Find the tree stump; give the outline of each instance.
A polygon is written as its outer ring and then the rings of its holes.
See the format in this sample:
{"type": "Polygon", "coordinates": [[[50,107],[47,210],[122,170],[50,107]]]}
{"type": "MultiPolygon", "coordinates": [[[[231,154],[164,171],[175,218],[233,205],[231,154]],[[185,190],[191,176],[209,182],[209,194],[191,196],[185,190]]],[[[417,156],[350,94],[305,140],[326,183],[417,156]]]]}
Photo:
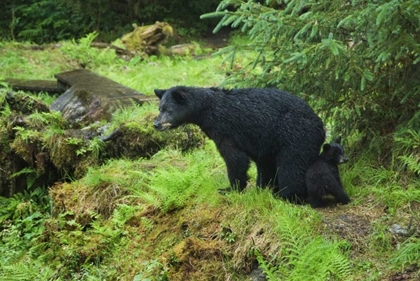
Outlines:
{"type": "Polygon", "coordinates": [[[130,51],[134,51],[142,55],[155,55],[159,53],[159,45],[173,35],[173,29],[168,23],[164,22],[157,22],[153,25],[141,26],[133,25],[134,31],[127,34],[123,36],[121,40],[126,47],[130,51]]]}

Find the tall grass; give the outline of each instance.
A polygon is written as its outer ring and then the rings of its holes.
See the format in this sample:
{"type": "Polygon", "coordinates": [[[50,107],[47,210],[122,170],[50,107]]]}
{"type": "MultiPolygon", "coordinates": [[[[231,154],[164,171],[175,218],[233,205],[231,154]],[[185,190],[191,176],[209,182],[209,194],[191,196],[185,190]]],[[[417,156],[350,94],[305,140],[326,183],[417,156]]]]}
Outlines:
{"type": "Polygon", "coordinates": [[[204,60],[198,60],[191,57],[183,58],[176,58],[164,57],[160,58],[154,57],[147,58],[149,59],[138,61],[134,59],[127,62],[121,62],[110,67],[99,67],[95,70],[99,73],[122,84],[137,90],[145,94],[154,95],[153,89],[157,88],[164,89],[177,85],[209,87],[217,86],[222,83],[224,76],[224,71],[226,67],[221,66],[222,58],[220,57],[208,58],[204,60]]]}

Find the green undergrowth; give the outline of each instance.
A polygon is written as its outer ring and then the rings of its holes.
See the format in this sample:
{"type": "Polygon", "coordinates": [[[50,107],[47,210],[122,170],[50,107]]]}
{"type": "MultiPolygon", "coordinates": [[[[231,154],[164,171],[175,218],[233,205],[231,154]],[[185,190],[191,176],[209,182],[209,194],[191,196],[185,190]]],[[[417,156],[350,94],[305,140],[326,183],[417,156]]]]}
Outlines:
{"type": "MultiPolygon", "coordinates": [[[[193,138],[185,131],[172,131],[174,139],[186,138],[180,145],[160,147],[152,154],[139,157],[123,156],[108,158],[100,163],[86,162],[84,174],[77,179],[69,178],[49,186],[34,186],[9,198],[0,197],[0,280],[256,280],[251,277],[264,272],[267,280],[391,280],[408,273],[413,280],[418,279],[420,207],[418,157],[419,137],[417,131],[402,129],[395,136],[395,153],[389,166],[383,166],[367,151],[357,151],[351,147],[362,136],[343,136],[350,161],[340,167],[342,183],[352,200],[351,204],[315,210],[306,205],[295,205],[274,197],[269,190],[255,187],[256,169],[252,165],[249,184],[245,192],[220,195],[217,190],[228,186],[225,164],[211,140],[201,140],[196,149],[184,150],[182,144],[193,138]]],[[[215,86],[222,82],[226,74],[240,67],[233,62],[233,70],[226,70],[226,57],[180,58],[156,58],[123,60],[105,50],[83,51],[90,39],[82,42],[65,42],[63,51],[59,46],[48,46],[47,52],[32,48],[30,44],[1,43],[0,57],[11,57],[10,61],[0,59],[0,78],[51,79],[55,73],[72,69],[83,63],[87,68],[152,96],[154,88],[164,88],[179,84],[199,86],[215,86]]],[[[70,152],[86,160],[93,155],[99,155],[103,148],[94,143],[85,147],[72,138],[63,136],[61,119],[53,114],[36,112],[26,117],[29,127],[12,131],[21,142],[13,144],[24,155],[33,137],[45,140],[36,148],[52,150],[58,141],[66,141],[70,152]],[[50,128],[42,134],[35,128],[48,123],[50,128]]],[[[119,128],[127,134],[149,128],[157,113],[157,104],[152,104],[116,112],[105,130],[106,135],[119,128]],[[139,126],[143,118],[146,125],[139,126]]],[[[131,146],[140,148],[141,143],[134,133],[121,143],[119,151],[131,146]]],[[[168,137],[167,132],[151,132],[156,143],[168,137]]],[[[1,126],[0,133],[2,144],[9,133],[7,126],[1,126]]],[[[3,106],[2,115],[10,117],[11,107],[3,106]]],[[[49,104],[52,98],[41,93],[38,98],[49,104]]],[[[23,170],[20,175],[31,174],[35,171],[23,170]]],[[[69,161],[70,157],[61,157],[61,161],[69,161]]]]}
{"type": "Polygon", "coordinates": [[[420,194],[412,185],[403,186],[394,182],[381,182],[376,178],[390,176],[389,172],[368,166],[362,161],[357,161],[342,169],[343,181],[353,199],[350,205],[316,211],[305,205],[294,205],[274,197],[269,190],[256,188],[252,182],[242,194],[234,193],[223,196],[216,191],[228,185],[223,162],[214,145],[209,141],[204,148],[185,153],[175,149],[165,149],[148,159],[129,160],[125,159],[111,160],[99,167],[93,168],[80,180],[54,185],[49,191],[52,209],[37,210],[39,199],[36,195],[27,194],[27,198],[1,199],[7,215],[13,207],[20,216],[2,217],[2,239],[0,250],[4,267],[0,273],[11,280],[26,271],[28,280],[180,280],[207,280],[205,276],[212,276],[212,280],[246,280],[256,262],[269,280],[381,280],[392,272],[400,270],[416,262],[418,251],[418,238],[394,235],[388,229],[394,224],[413,232],[417,226],[420,194]],[[26,213],[18,213],[29,202],[33,207],[26,207],[26,213]],[[343,226],[340,222],[351,223],[343,226]]]}
{"type": "MultiPolygon", "coordinates": [[[[206,148],[183,155],[177,150],[163,150],[148,160],[140,159],[136,161],[112,160],[100,167],[91,169],[85,177],[71,183],[58,184],[49,190],[53,207],[50,215],[44,214],[43,232],[32,239],[25,254],[20,259],[8,252],[9,260],[17,261],[16,268],[21,268],[28,257],[48,263],[48,271],[59,275],[64,280],[97,280],[103,276],[112,280],[118,276],[126,280],[138,277],[151,278],[161,273],[161,279],[150,280],[183,280],[188,274],[200,280],[210,275],[216,280],[244,280],[253,262],[258,260],[268,276],[298,280],[303,276],[315,276],[321,280],[328,278],[344,278],[350,274],[350,265],[343,242],[323,239],[319,234],[321,218],[315,211],[307,207],[297,206],[274,198],[269,190],[261,190],[251,186],[244,194],[230,194],[226,196],[219,195],[216,189],[226,187],[228,183],[224,173],[224,166],[213,144],[209,143],[206,148]],[[187,263],[193,263],[193,269],[189,268],[187,263]]],[[[27,266],[26,271],[34,270],[34,266],[27,266]]],[[[2,274],[12,274],[6,268],[2,274]]]]}

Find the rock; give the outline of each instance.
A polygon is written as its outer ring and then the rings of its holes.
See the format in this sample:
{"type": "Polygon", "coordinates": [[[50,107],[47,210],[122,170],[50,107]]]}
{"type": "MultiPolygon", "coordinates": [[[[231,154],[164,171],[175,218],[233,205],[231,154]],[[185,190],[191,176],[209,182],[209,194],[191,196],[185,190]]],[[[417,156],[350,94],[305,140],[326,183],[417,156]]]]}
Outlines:
{"type": "Polygon", "coordinates": [[[389,229],[389,231],[393,234],[404,236],[408,236],[409,235],[409,231],[405,228],[404,228],[397,224],[393,224],[389,229]]]}

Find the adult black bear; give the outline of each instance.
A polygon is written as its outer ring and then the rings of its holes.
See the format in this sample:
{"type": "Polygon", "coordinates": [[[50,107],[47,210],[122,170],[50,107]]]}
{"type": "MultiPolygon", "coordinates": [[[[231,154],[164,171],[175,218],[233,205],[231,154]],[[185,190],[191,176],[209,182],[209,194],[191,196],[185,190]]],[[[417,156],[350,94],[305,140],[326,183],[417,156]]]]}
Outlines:
{"type": "Polygon", "coordinates": [[[257,169],[257,185],[262,187],[271,186],[276,194],[289,200],[304,200],[306,196],[305,174],[309,166],[318,156],[320,148],[325,138],[325,133],[322,121],[304,101],[289,93],[275,89],[259,89],[251,88],[230,90],[215,88],[200,88],[178,86],[165,90],[156,89],[155,94],[160,98],[159,113],[154,125],[157,130],[164,130],[177,127],[186,123],[197,124],[207,136],[214,141],[226,164],[231,187],[227,190],[235,189],[241,191],[245,188],[248,180],[247,171],[250,165],[250,159],[256,163],[257,169]]]}
{"type": "Polygon", "coordinates": [[[309,168],[306,175],[306,181],[308,192],[308,201],[313,208],[324,207],[329,203],[328,196],[332,195],[337,203],[346,204],[350,202],[350,199],[343,189],[339,173],[338,164],[342,164],[348,161],[348,159],[341,144],[341,137],[339,137],[330,144],[324,144],[322,152],[315,162],[309,168]]]}

